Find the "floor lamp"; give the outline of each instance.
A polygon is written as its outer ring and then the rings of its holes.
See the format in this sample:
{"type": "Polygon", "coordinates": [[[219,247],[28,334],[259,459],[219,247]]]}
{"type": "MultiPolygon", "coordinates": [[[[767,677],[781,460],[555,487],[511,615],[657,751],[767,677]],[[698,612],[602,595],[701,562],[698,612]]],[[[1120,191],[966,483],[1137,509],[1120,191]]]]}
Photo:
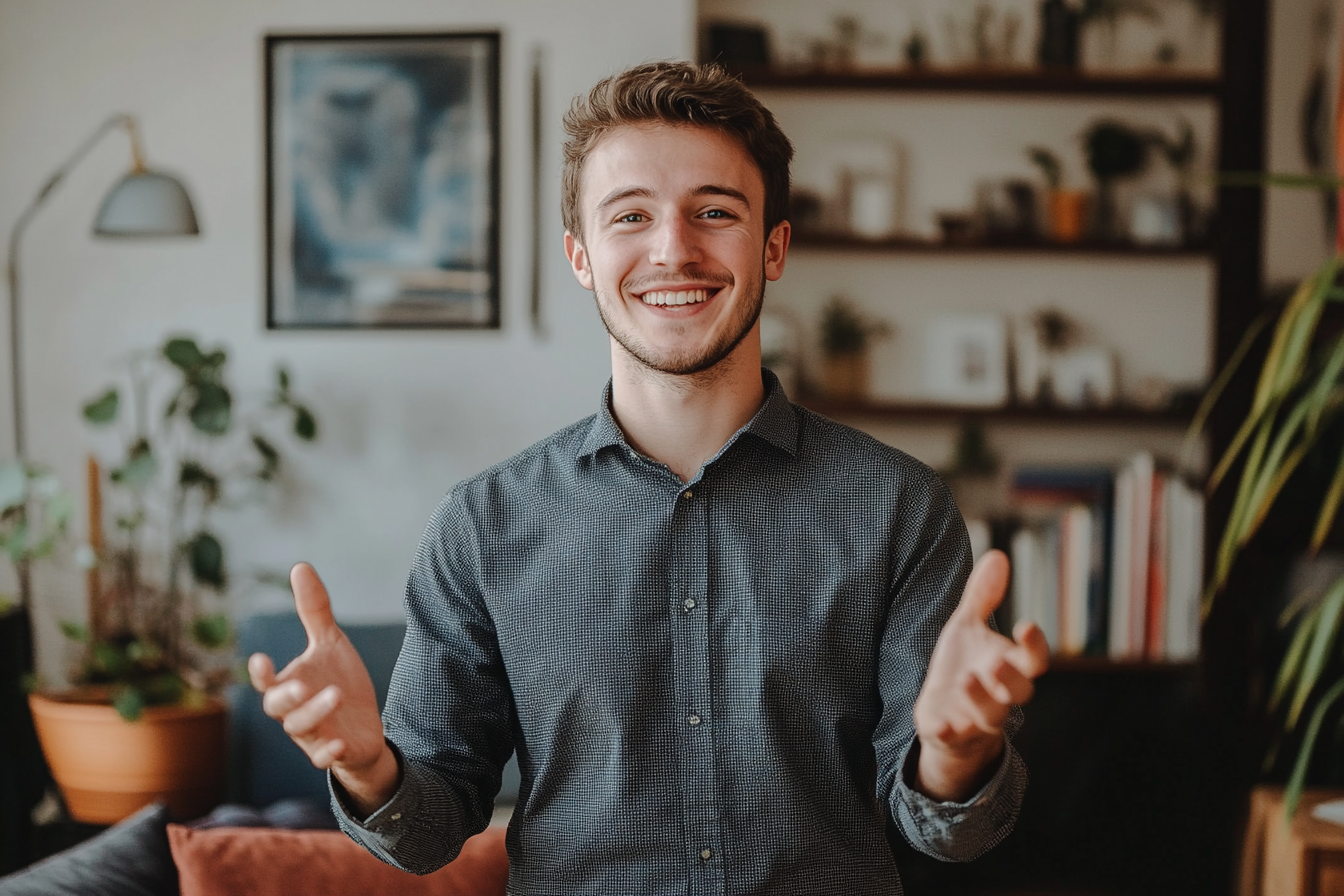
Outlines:
{"type": "MultiPolygon", "coordinates": [[[[26,459],[21,358],[19,248],[26,227],[64,178],[107,133],[123,129],[129,137],[133,169],[115,183],[102,202],[93,225],[94,234],[101,237],[138,238],[199,235],[197,219],[186,189],[175,177],[145,167],[135,120],[130,115],[119,114],[109,118],[80,145],[62,166],[45,181],[35,198],[17,219],[9,239],[7,266],[10,325],[10,350],[14,444],[16,458],[26,459]]],[[[26,563],[20,563],[18,568],[20,612],[31,613],[30,577],[26,563]]],[[[28,645],[30,668],[32,644],[28,645]]]]}

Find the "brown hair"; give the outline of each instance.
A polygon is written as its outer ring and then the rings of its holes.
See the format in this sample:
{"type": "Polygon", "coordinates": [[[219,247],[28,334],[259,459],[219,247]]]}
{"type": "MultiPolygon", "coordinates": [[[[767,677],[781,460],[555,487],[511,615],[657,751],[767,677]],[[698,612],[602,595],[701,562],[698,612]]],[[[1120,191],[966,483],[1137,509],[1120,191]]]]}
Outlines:
{"type": "Polygon", "coordinates": [[[562,194],[561,210],[565,228],[578,239],[582,240],[582,213],[578,203],[583,169],[587,156],[607,133],[621,126],[645,123],[689,124],[714,129],[735,138],[755,161],[765,185],[765,225],[768,232],[787,217],[793,147],[771,114],[740,81],[716,64],[698,65],[682,62],[658,62],[639,65],[603,79],[585,96],[577,96],[563,120],[568,137],[563,149],[562,194]]]}

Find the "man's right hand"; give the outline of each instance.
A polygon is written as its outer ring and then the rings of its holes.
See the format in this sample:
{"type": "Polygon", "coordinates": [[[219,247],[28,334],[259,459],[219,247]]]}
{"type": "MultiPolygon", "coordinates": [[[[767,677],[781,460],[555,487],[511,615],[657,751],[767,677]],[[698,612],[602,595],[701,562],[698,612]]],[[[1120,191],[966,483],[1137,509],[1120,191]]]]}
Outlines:
{"type": "Polygon", "coordinates": [[[262,704],[265,714],[281,722],[287,734],[299,745],[316,768],[330,769],[350,795],[362,819],[389,801],[399,786],[400,773],[395,755],[386,742],[372,681],[357,651],[335,622],[326,590],[312,566],[299,562],[289,573],[298,615],[309,640],[306,650],[276,675],[272,658],[260,653],[251,656],[247,664],[252,684],[263,696],[262,704]]]}

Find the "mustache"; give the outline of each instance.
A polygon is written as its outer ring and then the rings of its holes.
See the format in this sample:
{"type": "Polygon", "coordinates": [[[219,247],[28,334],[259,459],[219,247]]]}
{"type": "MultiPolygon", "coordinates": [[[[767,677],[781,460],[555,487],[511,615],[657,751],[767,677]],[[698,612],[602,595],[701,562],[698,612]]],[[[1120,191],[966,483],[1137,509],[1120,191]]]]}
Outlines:
{"type": "Polygon", "coordinates": [[[650,274],[628,280],[622,284],[622,289],[632,292],[637,292],[643,287],[655,284],[662,286],[675,285],[681,283],[709,284],[720,287],[731,287],[736,282],[731,274],[724,272],[700,272],[690,269],[673,275],[659,274],[650,274]]]}

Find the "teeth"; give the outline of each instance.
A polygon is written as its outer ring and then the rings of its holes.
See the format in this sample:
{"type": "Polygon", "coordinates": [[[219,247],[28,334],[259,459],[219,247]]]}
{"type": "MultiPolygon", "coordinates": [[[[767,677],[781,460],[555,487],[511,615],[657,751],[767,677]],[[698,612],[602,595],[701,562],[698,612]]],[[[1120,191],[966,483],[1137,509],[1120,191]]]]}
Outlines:
{"type": "Polygon", "coordinates": [[[695,289],[691,290],[669,291],[654,291],[646,293],[641,297],[645,304],[661,306],[671,306],[700,303],[708,300],[709,294],[708,289],[695,289]]]}

